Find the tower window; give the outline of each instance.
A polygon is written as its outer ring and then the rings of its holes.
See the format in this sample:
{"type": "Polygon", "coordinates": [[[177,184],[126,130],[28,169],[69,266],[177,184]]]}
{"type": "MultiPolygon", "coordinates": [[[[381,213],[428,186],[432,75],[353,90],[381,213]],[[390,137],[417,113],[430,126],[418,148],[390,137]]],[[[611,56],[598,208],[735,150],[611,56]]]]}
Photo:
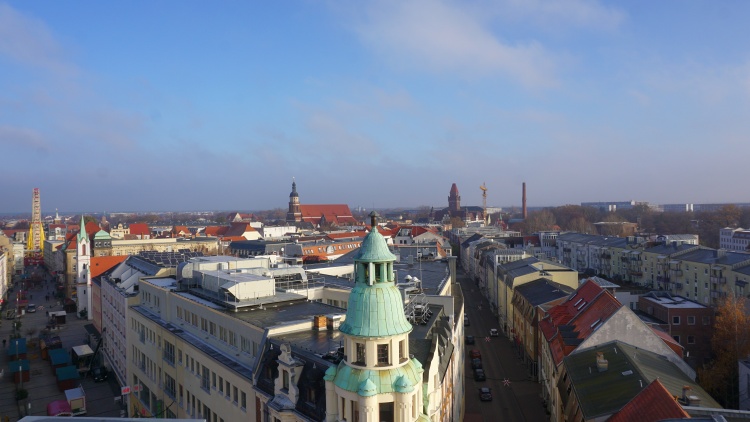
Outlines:
{"type": "Polygon", "coordinates": [[[388,345],[386,344],[381,344],[377,345],[377,351],[378,365],[389,365],[389,352],[388,345]]]}
{"type": "Polygon", "coordinates": [[[365,360],[365,345],[361,343],[356,343],[356,359],[355,363],[358,364],[364,365],[366,361],[365,360]]]}

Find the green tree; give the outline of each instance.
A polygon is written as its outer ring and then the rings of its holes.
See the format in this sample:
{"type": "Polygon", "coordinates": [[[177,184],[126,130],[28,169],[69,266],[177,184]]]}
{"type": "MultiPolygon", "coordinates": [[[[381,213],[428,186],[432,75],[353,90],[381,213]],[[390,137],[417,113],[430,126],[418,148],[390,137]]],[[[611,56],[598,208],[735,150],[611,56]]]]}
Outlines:
{"type": "Polygon", "coordinates": [[[451,226],[454,228],[461,228],[466,226],[465,222],[459,217],[452,217],[450,220],[451,226]]]}

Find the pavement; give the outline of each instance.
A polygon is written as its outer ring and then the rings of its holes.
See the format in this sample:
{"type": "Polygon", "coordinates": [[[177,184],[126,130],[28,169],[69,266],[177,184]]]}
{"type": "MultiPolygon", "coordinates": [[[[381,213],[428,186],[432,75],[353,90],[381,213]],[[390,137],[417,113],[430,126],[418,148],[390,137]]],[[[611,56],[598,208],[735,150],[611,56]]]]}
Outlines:
{"type": "Polygon", "coordinates": [[[475,345],[465,345],[466,352],[465,363],[466,394],[465,403],[466,409],[464,422],[525,421],[534,422],[547,421],[551,418],[545,411],[541,397],[542,386],[531,377],[529,369],[518,356],[513,344],[501,331],[499,337],[490,337],[490,328],[500,328],[497,318],[491,311],[487,299],[482,296],[477,286],[462,269],[457,269],[457,276],[465,297],[465,313],[469,318],[470,325],[464,327],[465,335],[473,335],[476,341],[475,345]],[[481,353],[483,366],[487,381],[474,381],[469,353],[474,348],[481,353]],[[492,388],[493,401],[480,401],[478,389],[482,387],[492,388]]]}
{"type": "MultiPolygon", "coordinates": [[[[27,358],[30,362],[30,380],[23,383],[23,388],[28,391],[28,399],[16,403],[15,396],[16,386],[8,371],[10,361],[6,351],[8,345],[4,345],[3,351],[0,355],[0,369],[3,375],[0,379],[0,422],[16,421],[25,416],[47,416],[46,407],[48,403],[58,400],[65,400],[65,393],[58,390],[56,379],[49,362],[41,358],[38,339],[39,332],[47,326],[47,311],[59,311],[63,309],[53,300],[45,301],[45,293],[52,288],[52,284],[44,284],[39,288],[28,289],[31,297],[29,302],[37,305],[37,312],[27,313],[19,318],[22,323],[21,332],[26,338],[29,345],[27,358]],[[31,329],[34,334],[28,334],[31,329]]],[[[86,393],[87,416],[120,417],[121,405],[114,400],[115,396],[119,396],[119,387],[114,379],[95,384],[92,377],[78,381],[86,393]]],[[[78,318],[75,313],[68,313],[65,324],[55,334],[61,337],[63,348],[70,352],[71,347],[87,343],[87,334],[84,326],[93,322],[78,318]]],[[[0,339],[8,339],[12,332],[12,320],[6,320],[4,311],[0,330],[0,339]]],[[[11,295],[17,292],[17,287],[11,295]]],[[[11,300],[8,305],[14,305],[11,300]]]]}

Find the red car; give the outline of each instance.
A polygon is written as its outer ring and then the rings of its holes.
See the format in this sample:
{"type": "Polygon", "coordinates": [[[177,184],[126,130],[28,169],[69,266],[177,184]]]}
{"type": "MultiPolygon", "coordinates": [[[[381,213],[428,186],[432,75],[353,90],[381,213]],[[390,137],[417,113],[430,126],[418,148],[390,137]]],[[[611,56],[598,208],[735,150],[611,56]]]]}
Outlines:
{"type": "Polygon", "coordinates": [[[481,353],[476,349],[471,349],[470,352],[470,358],[473,359],[481,359],[481,353]]]}

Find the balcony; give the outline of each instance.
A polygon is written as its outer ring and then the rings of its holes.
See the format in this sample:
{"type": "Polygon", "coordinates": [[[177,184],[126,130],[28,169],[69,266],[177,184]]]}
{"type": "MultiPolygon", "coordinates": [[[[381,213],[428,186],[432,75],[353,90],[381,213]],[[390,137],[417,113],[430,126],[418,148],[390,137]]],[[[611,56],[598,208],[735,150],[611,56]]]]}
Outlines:
{"type": "Polygon", "coordinates": [[[658,282],[668,282],[670,281],[670,277],[668,276],[657,276],[656,278],[658,282]]]}
{"type": "Polygon", "coordinates": [[[723,298],[727,296],[727,293],[725,292],[713,291],[710,292],[710,297],[713,298],[723,298]]]}
{"type": "Polygon", "coordinates": [[[682,290],[683,288],[683,284],[681,283],[672,283],[675,289],[678,290],[682,290]]]}
{"type": "Polygon", "coordinates": [[[638,270],[628,270],[627,273],[629,275],[641,277],[643,275],[642,271],[638,270]]]}
{"type": "Polygon", "coordinates": [[[726,283],[726,277],[715,277],[711,276],[710,279],[711,283],[727,284],[726,283]]]}
{"type": "Polygon", "coordinates": [[[621,261],[624,262],[629,262],[630,260],[630,258],[628,257],[621,257],[621,261]]]}
{"type": "Polygon", "coordinates": [[[600,256],[601,259],[611,259],[612,256],[611,253],[602,253],[600,256]]]}
{"type": "Polygon", "coordinates": [[[678,269],[670,269],[670,271],[674,276],[678,277],[682,277],[683,275],[683,271],[678,269]]]}

